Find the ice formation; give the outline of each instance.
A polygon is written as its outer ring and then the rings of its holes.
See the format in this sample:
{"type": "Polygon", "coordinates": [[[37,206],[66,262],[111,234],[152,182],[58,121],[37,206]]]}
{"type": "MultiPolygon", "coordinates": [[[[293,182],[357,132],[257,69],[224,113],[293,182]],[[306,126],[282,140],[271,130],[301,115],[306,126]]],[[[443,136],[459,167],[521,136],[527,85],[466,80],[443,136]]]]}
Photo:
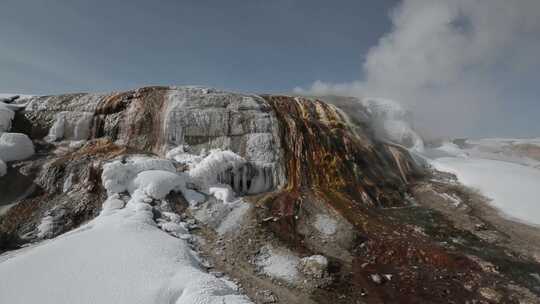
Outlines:
{"type": "MultiPolygon", "coordinates": [[[[186,198],[196,196],[194,190],[186,188],[186,182],[191,175],[187,172],[177,172],[171,160],[136,156],[125,159],[117,159],[104,165],[102,180],[108,194],[99,217],[73,231],[35,247],[16,253],[9,259],[0,263],[0,272],[13,278],[0,286],[0,302],[19,303],[171,303],[179,304],[198,303],[217,303],[240,304],[251,303],[247,297],[238,293],[234,283],[207,273],[200,264],[200,259],[190,245],[189,225],[181,220],[179,215],[167,211],[169,207],[165,198],[171,191],[183,193],[186,198]],[[14,286],[20,286],[23,282],[35,288],[31,293],[20,293],[14,286]],[[61,285],[64,292],[54,292],[61,285]]],[[[194,175],[206,181],[214,181],[212,171],[230,168],[231,163],[221,166],[213,161],[239,159],[226,151],[210,157],[194,175]]],[[[210,191],[217,199],[214,204],[230,205],[231,188],[214,186],[210,191]]],[[[46,214],[38,228],[38,237],[46,237],[54,227],[54,217],[46,214]]],[[[230,220],[238,217],[235,213],[225,226],[231,226],[230,220]]]]}
{"type": "Polygon", "coordinates": [[[246,160],[235,153],[230,151],[225,151],[217,149],[210,151],[209,156],[207,156],[194,166],[189,172],[190,179],[198,183],[202,188],[206,188],[210,186],[221,182],[220,178],[229,171],[235,175],[242,166],[246,164],[246,160]]]}
{"type": "Polygon", "coordinates": [[[191,168],[202,160],[203,156],[199,155],[195,155],[188,152],[188,147],[183,145],[181,145],[177,147],[173,149],[172,149],[166,153],[166,158],[172,160],[173,160],[181,164],[186,165],[191,168]]]}
{"type": "Polygon", "coordinates": [[[71,112],[65,111],[57,114],[54,121],[45,140],[52,142],[62,140],[75,140],[75,141],[88,139],[90,132],[90,128],[93,116],[93,114],[88,112],[71,112]]]}
{"type": "Polygon", "coordinates": [[[229,93],[212,89],[192,87],[171,87],[164,98],[166,106],[162,114],[162,131],[167,147],[182,147],[171,150],[166,157],[188,165],[201,161],[197,156],[205,156],[203,151],[219,148],[236,152],[242,151],[242,156],[248,164],[240,168],[232,175],[230,171],[219,177],[221,183],[230,184],[236,192],[244,194],[255,194],[271,190],[285,181],[284,174],[280,159],[280,143],[278,136],[277,119],[270,106],[259,96],[229,93]],[[188,145],[189,149],[180,148],[188,145]]]}

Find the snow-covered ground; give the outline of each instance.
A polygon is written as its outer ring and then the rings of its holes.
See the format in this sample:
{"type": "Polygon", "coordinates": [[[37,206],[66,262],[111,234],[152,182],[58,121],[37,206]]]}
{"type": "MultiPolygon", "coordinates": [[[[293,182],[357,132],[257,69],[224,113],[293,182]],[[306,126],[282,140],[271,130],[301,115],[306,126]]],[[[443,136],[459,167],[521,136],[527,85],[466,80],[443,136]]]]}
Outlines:
{"type": "MultiPolygon", "coordinates": [[[[194,167],[193,172],[177,172],[171,160],[135,156],[125,160],[118,160],[105,164],[102,179],[109,197],[104,203],[99,216],[76,230],[39,244],[0,256],[0,303],[49,303],[53,304],[70,303],[171,303],[179,304],[196,303],[220,303],[238,304],[251,303],[247,297],[238,293],[234,283],[226,279],[213,276],[205,270],[199,257],[190,245],[192,238],[189,232],[189,224],[183,221],[179,215],[172,213],[164,197],[172,191],[182,192],[188,200],[203,200],[205,196],[194,190],[187,188],[186,181],[199,186],[198,190],[209,196],[215,195],[214,204],[230,205],[234,195],[229,188],[211,184],[224,170],[232,170],[245,161],[237,155],[229,151],[213,150],[194,167]],[[212,192],[213,187],[221,190],[212,192]]],[[[55,222],[46,215],[38,227],[39,235],[46,236],[55,222]]],[[[235,204],[226,209],[233,215],[227,218],[226,226],[230,228],[239,220],[234,207],[241,204],[235,204]]]]}
{"type": "Polygon", "coordinates": [[[464,150],[469,155],[474,157],[498,160],[520,164],[538,168],[540,169],[540,160],[537,155],[536,159],[526,153],[519,150],[520,146],[527,146],[536,147],[536,151],[540,151],[540,138],[515,139],[511,138],[485,138],[487,139],[466,140],[464,150]]]}
{"type": "MultiPolygon", "coordinates": [[[[534,225],[540,225],[540,170],[532,166],[536,163],[523,157],[504,155],[497,150],[492,151],[485,149],[478,150],[477,146],[469,149],[461,149],[457,146],[447,142],[438,148],[427,150],[425,154],[436,169],[452,173],[456,175],[461,183],[477,189],[484,195],[491,199],[492,205],[498,208],[505,215],[512,219],[534,225]]],[[[487,140],[491,146],[499,147],[503,145],[500,140],[487,140]]],[[[480,143],[486,147],[486,140],[483,141],[475,141],[476,145],[480,143]]]]}
{"type": "Polygon", "coordinates": [[[151,208],[149,204],[139,202],[136,207],[120,209],[110,214],[105,214],[74,231],[31,248],[27,248],[0,263],[0,272],[2,276],[0,287],[0,303],[126,303],[250,303],[246,297],[236,294],[231,283],[214,277],[201,269],[195,253],[191,251],[186,240],[174,237],[159,229],[152,220],[151,208]]]}

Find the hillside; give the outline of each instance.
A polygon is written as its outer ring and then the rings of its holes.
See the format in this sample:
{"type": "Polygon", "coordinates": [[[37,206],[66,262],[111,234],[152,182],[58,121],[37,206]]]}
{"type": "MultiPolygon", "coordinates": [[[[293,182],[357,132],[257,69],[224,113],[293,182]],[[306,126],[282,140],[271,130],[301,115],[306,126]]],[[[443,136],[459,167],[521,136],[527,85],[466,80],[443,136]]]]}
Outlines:
{"type": "Polygon", "coordinates": [[[442,156],[426,150],[420,137],[407,124],[408,115],[392,102],[375,98],[365,101],[335,96],[317,97],[242,94],[198,87],[149,87],[108,94],[73,94],[19,98],[0,102],[0,257],[0,303],[446,303],[540,303],[540,236],[538,228],[499,217],[487,197],[465,186],[459,172],[448,173],[435,170],[432,165],[442,156]]]}

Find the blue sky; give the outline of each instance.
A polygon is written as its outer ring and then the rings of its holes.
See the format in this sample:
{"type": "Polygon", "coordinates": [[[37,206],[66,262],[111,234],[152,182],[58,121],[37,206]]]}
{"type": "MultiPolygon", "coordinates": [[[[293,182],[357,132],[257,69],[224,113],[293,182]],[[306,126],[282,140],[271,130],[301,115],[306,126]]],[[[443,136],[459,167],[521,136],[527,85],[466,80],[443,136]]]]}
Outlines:
{"type": "Polygon", "coordinates": [[[108,91],[153,84],[197,84],[229,89],[256,92],[289,92],[294,86],[307,86],[319,79],[334,82],[350,81],[358,78],[364,54],[391,25],[387,12],[397,1],[384,0],[372,1],[280,0],[176,1],[170,0],[148,1],[135,0],[125,1],[78,1],[56,0],[49,1],[3,0],[0,15],[0,91],[7,92],[44,94],[71,91],[108,91]]]}

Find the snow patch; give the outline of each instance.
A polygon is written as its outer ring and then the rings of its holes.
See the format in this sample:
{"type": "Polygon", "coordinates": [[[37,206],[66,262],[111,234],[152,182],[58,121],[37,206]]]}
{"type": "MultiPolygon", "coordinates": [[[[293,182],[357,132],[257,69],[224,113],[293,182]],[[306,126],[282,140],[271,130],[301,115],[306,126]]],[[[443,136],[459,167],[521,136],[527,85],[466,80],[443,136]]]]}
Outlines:
{"type": "Polygon", "coordinates": [[[217,199],[225,203],[229,203],[233,201],[235,197],[234,192],[232,189],[229,185],[217,184],[219,185],[214,185],[209,187],[208,193],[213,196],[217,199]]]}
{"type": "Polygon", "coordinates": [[[40,223],[37,228],[38,230],[37,237],[41,239],[46,238],[52,236],[54,228],[54,217],[50,215],[46,215],[48,216],[43,217],[40,223]]]}
{"type": "Polygon", "coordinates": [[[240,226],[244,217],[246,216],[250,208],[250,205],[239,199],[232,207],[232,208],[216,229],[216,230],[220,236],[231,231],[240,226]]]}
{"type": "Polygon", "coordinates": [[[260,252],[255,261],[256,265],[261,268],[261,271],[268,276],[280,279],[290,283],[295,283],[299,278],[298,266],[301,260],[290,252],[284,249],[277,249],[270,246],[266,246],[261,248],[260,252]]]}
{"type": "Polygon", "coordinates": [[[325,214],[318,214],[314,223],[315,228],[321,233],[327,236],[330,236],[335,234],[337,230],[337,221],[329,216],[325,214]]]}
{"type": "Polygon", "coordinates": [[[34,154],[34,147],[32,142],[28,136],[24,134],[20,133],[2,133],[0,136],[0,159],[6,162],[19,160],[23,160],[28,158],[34,154]]]}

